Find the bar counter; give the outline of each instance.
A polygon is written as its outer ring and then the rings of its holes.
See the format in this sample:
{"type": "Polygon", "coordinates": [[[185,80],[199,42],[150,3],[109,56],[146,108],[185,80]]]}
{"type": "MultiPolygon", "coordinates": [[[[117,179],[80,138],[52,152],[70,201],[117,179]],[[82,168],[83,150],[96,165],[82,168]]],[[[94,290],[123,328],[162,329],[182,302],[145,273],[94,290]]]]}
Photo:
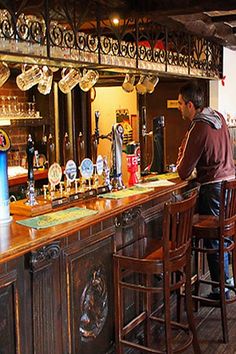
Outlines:
{"type": "MultiPolygon", "coordinates": [[[[1,353],[30,354],[34,353],[43,354],[95,354],[115,353],[114,344],[113,272],[112,261],[112,255],[117,250],[137,238],[140,233],[147,232],[152,238],[161,233],[162,212],[164,203],[172,198],[173,194],[190,188],[188,183],[179,179],[174,179],[175,184],[167,187],[158,187],[147,193],[121,199],[94,198],[76,203],[70,206],[85,207],[99,212],[95,215],[43,229],[38,230],[20,225],[16,221],[28,218],[14,215],[12,222],[4,226],[0,226],[0,308],[1,312],[0,343],[1,353]]],[[[132,311],[133,305],[127,302],[127,311],[132,311]]]]}
{"type": "Polygon", "coordinates": [[[187,185],[187,183],[176,178],[175,182],[176,184],[169,187],[160,187],[156,188],[151,192],[131,197],[120,199],[109,199],[96,197],[89,200],[71,204],[71,206],[76,206],[99,211],[98,214],[75,221],[63,223],[59,225],[40,230],[36,230],[28,227],[17,224],[16,221],[26,218],[26,217],[15,215],[11,223],[4,225],[0,225],[0,263],[7,261],[13,258],[17,257],[53,241],[70,235],[86,227],[102,222],[108,218],[112,218],[128,209],[136,207],[148,201],[150,201],[167,194],[177,189],[181,189],[187,185]]]}

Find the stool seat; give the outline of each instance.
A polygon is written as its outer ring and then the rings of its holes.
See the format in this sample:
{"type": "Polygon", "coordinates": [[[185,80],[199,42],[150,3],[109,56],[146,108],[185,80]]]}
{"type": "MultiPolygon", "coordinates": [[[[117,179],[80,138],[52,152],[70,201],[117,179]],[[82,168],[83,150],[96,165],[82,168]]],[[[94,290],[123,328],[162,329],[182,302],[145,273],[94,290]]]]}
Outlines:
{"type": "MultiPolygon", "coordinates": [[[[207,238],[218,239],[220,238],[221,226],[220,221],[218,216],[208,215],[201,215],[198,217],[198,221],[193,224],[193,232],[195,237],[202,238],[207,238]]],[[[233,236],[235,232],[235,221],[232,221],[228,223],[224,223],[224,237],[226,237],[233,236]]]]}
{"type": "Polygon", "coordinates": [[[131,348],[139,353],[178,353],[185,350],[192,344],[195,354],[201,353],[197,338],[193,314],[193,307],[191,295],[191,238],[192,222],[197,195],[196,190],[185,200],[175,203],[168,203],[164,206],[162,238],[158,240],[151,239],[146,235],[118,251],[113,255],[114,265],[115,309],[116,353],[121,354],[125,352],[125,348],[131,348]],[[184,285],[186,292],[186,304],[187,320],[179,322],[171,312],[171,294],[178,293],[184,285]]]}
{"type": "Polygon", "coordinates": [[[234,285],[236,282],[236,226],[236,180],[231,181],[223,181],[221,186],[220,209],[219,216],[207,215],[200,215],[193,225],[193,246],[192,248],[195,254],[195,266],[197,273],[195,279],[193,299],[199,302],[200,304],[215,307],[220,307],[221,311],[221,318],[223,333],[223,339],[225,343],[229,340],[227,324],[226,309],[226,304],[236,301],[236,289],[234,285]],[[205,274],[201,274],[199,260],[199,254],[201,253],[209,255],[217,254],[219,258],[219,281],[215,281],[211,279],[206,278],[205,274]],[[224,258],[227,253],[232,253],[232,270],[234,279],[233,284],[226,283],[224,268],[224,258]],[[200,289],[201,284],[207,285],[219,289],[219,295],[205,296],[200,289]],[[207,240],[217,240],[217,247],[211,248],[207,245],[207,240]]]}

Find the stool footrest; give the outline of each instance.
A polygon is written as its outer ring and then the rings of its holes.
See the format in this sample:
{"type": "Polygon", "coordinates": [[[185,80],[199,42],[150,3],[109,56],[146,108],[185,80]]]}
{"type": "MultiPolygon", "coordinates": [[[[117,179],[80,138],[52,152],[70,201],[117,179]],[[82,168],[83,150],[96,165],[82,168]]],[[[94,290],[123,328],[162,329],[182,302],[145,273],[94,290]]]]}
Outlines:
{"type": "Polygon", "coordinates": [[[194,295],[192,295],[193,302],[194,300],[199,301],[201,305],[216,307],[220,307],[221,304],[220,299],[218,300],[209,299],[206,297],[194,295]]]}

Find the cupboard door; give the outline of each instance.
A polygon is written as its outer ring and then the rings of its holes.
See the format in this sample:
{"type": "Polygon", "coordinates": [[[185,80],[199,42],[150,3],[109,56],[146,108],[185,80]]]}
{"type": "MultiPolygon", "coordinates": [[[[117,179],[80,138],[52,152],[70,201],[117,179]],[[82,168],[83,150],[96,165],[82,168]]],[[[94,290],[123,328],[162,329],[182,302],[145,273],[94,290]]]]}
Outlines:
{"type": "Polygon", "coordinates": [[[20,354],[27,353],[21,348],[24,348],[24,342],[25,338],[24,333],[24,312],[22,306],[22,296],[23,282],[21,278],[23,271],[22,265],[23,263],[21,258],[20,260],[7,263],[0,267],[0,354],[20,354]]]}
{"type": "Polygon", "coordinates": [[[77,354],[103,354],[107,352],[111,346],[114,337],[113,288],[113,263],[112,259],[113,247],[113,237],[108,238],[82,250],[78,251],[72,249],[66,251],[65,255],[67,297],[68,317],[67,335],[68,341],[68,353],[77,354]]]}
{"type": "Polygon", "coordinates": [[[28,286],[30,285],[29,293],[31,293],[32,310],[32,318],[28,320],[32,321],[32,337],[33,347],[32,352],[35,354],[64,354],[62,347],[62,325],[60,287],[60,256],[61,250],[59,242],[55,242],[55,243],[45,246],[29,254],[30,278],[28,286]]]}

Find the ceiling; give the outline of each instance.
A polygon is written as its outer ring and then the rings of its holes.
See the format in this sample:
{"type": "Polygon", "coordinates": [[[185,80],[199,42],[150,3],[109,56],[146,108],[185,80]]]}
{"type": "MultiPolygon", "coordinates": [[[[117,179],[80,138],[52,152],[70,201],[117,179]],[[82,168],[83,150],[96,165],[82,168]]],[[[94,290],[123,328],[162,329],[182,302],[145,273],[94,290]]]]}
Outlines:
{"type": "Polygon", "coordinates": [[[71,11],[80,12],[80,20],[85,23],[87,20],[106,19],[112,15],[117,15],[121,18],[134,18],[147,17],[151,18],[156,22],[164,25],[168,25],[174,30],[183,30],[216,41],[221,44],[230,48],[236,50],[236,0],[174,0],[66,0],[4,0],[0,0],[0,8],[12,8],[13,13],[22,12],[32,12],[43,7],[47,8],[56,13],[57,8],[62,9],[73,18],[71,11]]]}
{"type": "Polygon", "coordinates": [[[122,18],[128,17],[150,17],[157,22],[162,24],[169,25],[174,29],[179,30],[183,30],[215,41],[231,49],[236,50],[236,1],[229,0],[225,1],[217,1],[195,0],[188,1],[184,0],[99,0],[91,1],[86,3],[92,6],[95,14],[101,18],[107,17],[108,12],[118,15],[122,18]]]}

